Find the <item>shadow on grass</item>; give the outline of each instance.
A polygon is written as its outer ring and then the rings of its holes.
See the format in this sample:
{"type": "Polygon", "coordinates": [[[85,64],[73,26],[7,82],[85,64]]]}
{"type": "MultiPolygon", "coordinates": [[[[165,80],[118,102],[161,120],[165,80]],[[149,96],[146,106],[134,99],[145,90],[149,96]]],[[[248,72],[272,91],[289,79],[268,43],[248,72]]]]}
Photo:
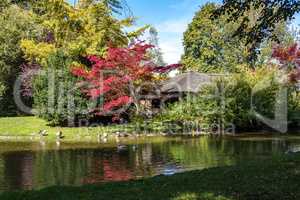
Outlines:
{"type": "Polygon", "coordinates": [[[111,200],[300,200],[300,154],[285,155],[284,157],[258,161],[250,161],[246,163],[228,167],[221,167],[183,173],[172,176],[158,176],[153,178],[135,181],[90,185],[79,187],[59,187],[59,186],[43,189],[39,191],[27,191],[12,193],[7,192],[0,195],[1,200],[11,199],[14,200],[35,200],[39,199],[46,200],[59,200],[66,199],[77,200],[81,199],[86,200],[95,199],[100,200],[104,199],[111,200]]]}

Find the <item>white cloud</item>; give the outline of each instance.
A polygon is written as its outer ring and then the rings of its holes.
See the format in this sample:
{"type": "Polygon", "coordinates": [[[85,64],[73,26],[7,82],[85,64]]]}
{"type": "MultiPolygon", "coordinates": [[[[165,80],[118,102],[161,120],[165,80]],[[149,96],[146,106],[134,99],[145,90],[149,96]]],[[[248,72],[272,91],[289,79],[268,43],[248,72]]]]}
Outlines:
{"type": "Polygon", "coordinates": [[[171,20],[165,21],[159,24],[157,27],[160,33],[178,33],[182,34],[187,28],[188,24],[190,23],[191,19],[187,18],[181,18],[183,19],[175,20],[171,20]]]}
{"type": "Polygon", "coordinates": [[[192,15],[191,17],[183,17],[179,19],[175,20],[168,20],[161,23],[155,26],[158,30],[159,31],[160,43],[160,47],[163,53],[164,60],[169,64],[171,64],[179,62],[183,53],[183,45],[182,43],[183,39],[183,35],[192,19],[192,15]]]}
{"type": "Polygon", "coordinates": [[[163,53],[164,60],[169,64],[173,64],[179,62],[182,54],[183,54],[182,38],[177,36],[172,36],[174,37],[164,38],[166,37],[161,37],[160,43],[160,47],[163,53]]]}

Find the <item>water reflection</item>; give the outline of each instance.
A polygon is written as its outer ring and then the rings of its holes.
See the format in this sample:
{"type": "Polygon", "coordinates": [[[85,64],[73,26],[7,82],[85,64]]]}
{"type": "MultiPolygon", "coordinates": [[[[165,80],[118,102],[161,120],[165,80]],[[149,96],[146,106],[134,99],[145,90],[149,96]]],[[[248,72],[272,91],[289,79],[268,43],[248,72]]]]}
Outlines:
{"type": "Polygon", "coordinates": [[[257,139],[259,140],[243,139],[239,140],[235,139],[205,138],[173,140],[153,143],[138,144],[118,146],[93,149],[46,150],[34,151],[13,151],[0,153],[0,191],[8,190],[27,189],[37,189],[53,185],[78,185],[114,181],[119,181],[147,177],[159,174],[171,175],[180,171],[235,164],[246,160],[281,154],[287,150],[300,145],[300,139],[289,140],[288,138],[257,139]]]}

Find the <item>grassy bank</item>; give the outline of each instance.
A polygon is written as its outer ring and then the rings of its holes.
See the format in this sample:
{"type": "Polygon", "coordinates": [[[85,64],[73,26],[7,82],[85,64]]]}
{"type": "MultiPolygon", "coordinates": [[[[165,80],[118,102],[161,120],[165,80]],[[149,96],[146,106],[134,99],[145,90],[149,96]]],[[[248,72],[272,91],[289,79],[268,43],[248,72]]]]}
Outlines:
{"type": "MultiPolygon", "coordinates": [[[[16,140],[20,141],[29,140],[40,140],[39,131],[44,130],[48,131],[48,136],[43,138],[44,140],[51,141],[56,141],[56,134],[58,131],[62,131],[64,136],[65,136],[64,141],[97,141],[98,135],[108,134],[113,140],[116,132],[131,133],[130,135],[135,136],[152,136],[160,136],[164,135],[163,132],[166,132],[167,127],[161,124],[153,123],[146,123],[146,122],[134,124],[134,123],[122,125],[97,126],[83,127],[75,127],[71,128],[65,127],[53,127],[49,126],[45,120],[35,117],[30,117],[6,117],[0,118],[0,140],[16,140]]],[[[194,132],[191,132],[190,135],[194,135],[194,132]]],[[[177,132],[173,130],[175,134],[177,132]]]]}
{"type": "Polygon", "coordinates": [[[47,200],[58,199],[56,200],[68,199],[77,200],[81,199],[88,200],[90,199],[125,200],[218,200],[300,200],[300,154],[296,154],[287,156],[283,158],[275,158],[271,160],[258,161],[254,161],[229,167],[222,167],[184,173],[171,176],[160,176],[143,180],[126,182],[112,183],[79,187],[54,187],[48,188],[38,191],[29,191],[13,193],[3,193],[0,197],[1,200],[6,200],[10,199],[17,200],[31,200],[40,199],[47,200]]]}
{"type": "Polygon", "coordinates": [[[50,140],[56,140],[56,134],[58,131],[62,131],[64,136],[65,136],[65,140],[79,140],[92,137],[96,138],[99,134],[108,133],[108,134],[116,132],[116,131],[124,129],[125,127],[115,125],[113,126],[89,127],[70,128],[64,127],[52,127],[46,124],[48,123],[42,119],[35,117],[9,117],[5,118],[0,118],[0,138],[5,140],[6,139],[14,139],[23,138],[24,140],[29,139],[37,140],[40,139],[38,133],[41,130],[46,130],[50,135],[43,139],[50,140]]]}

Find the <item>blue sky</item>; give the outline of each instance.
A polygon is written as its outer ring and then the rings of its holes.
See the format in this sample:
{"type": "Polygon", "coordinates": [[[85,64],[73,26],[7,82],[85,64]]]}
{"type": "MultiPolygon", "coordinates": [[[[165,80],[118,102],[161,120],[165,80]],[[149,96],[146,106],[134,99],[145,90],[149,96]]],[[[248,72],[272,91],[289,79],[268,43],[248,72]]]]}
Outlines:
{"type": "MultiPolygon", "coordinates": [[[[148,24],[153,26],[157,28],[159,32],[160,46],[164,55],[164,58],[167,63],[175,63],[179,61],[181,56],[183,52],[183,48],[182,43],[183,33],[186,29],[188,24],[192,21],[194,14],[199,8],[201,6],[208,2],[216,2],[220,4],[221,0],[126,0],[133,13],[134,16],[138,18],[136,25],[141,26],[148,24]]],[[[300,15],[297,15],[294,24],[300,24],[300,15]]],[[[69,0],[71,2],[75,0],[69,0]]]]}

